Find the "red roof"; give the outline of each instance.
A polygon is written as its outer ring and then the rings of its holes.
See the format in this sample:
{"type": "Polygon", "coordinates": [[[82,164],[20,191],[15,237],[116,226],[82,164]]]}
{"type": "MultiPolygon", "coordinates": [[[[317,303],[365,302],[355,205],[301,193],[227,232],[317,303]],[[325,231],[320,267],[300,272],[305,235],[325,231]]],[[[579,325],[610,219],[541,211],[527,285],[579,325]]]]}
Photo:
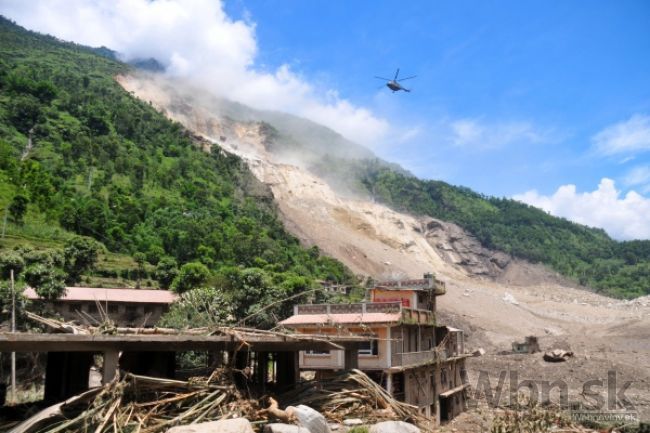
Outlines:
{"type": "MultiPolygon", "coordinates": [[[[58,300],[70,302],[86,301],[136,303],[172,304],[178,297],[175,293],[166,290],[146,289],[111,288],[66,287],[66,294],[58,300]]],[[[32,288],[26,288],[24,294],[28,299],[35,300],[41,299],[32,288]]]]}
{"type": "Polygon", "coordinates": [[[294,315],[278,323],[286,326],[307,325],[340,324],[368,324],[373,323],[377,324],[384,323],[395,323],[400,321],[401,317],[401,313],[369,313],[361,314],[355,313],[333,314],[302,314],[294,315]]]}

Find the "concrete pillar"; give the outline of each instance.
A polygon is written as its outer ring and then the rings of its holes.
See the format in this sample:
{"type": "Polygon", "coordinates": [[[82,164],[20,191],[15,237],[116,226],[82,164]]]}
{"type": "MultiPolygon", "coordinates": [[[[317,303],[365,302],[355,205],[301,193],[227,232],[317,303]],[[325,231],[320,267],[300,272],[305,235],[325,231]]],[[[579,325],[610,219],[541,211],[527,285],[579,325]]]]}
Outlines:
{"type": "Polygon", "coordinates": [[[389,372],[386,375],[386,390],[388,394],[392,396],[393,394],[393,374],[389,372]]]}
{"type": "Polygon", "coordinates": [[[115,350],[111,350],[103,352],[103,369],[102,384],[106,384],[112,381],[116,377],[117,371],[119,367],[119,351],[115,350]]]}
{"type": "Polygon", "coordinates": [[[48,402],[58,402],[80,393],[88,389],[89,371],[93,361],[93,354],[89,352],[49,352],[47,356],[46,375],[45,380],[44,399],[48,402]]]}
{"type": "Polygon", "coordinates": [[[266,384],[268,381],[268,368],[269,352],[256,352],[255,381],[261,388],[263,392],[266,388],[266,384]]]}
{"type": "Polygon", "coordinates": [[[345,346],[344,355],[344,370],[350,370],[359,368],[358,359],[359,343],[351,343],[345,346]]]}

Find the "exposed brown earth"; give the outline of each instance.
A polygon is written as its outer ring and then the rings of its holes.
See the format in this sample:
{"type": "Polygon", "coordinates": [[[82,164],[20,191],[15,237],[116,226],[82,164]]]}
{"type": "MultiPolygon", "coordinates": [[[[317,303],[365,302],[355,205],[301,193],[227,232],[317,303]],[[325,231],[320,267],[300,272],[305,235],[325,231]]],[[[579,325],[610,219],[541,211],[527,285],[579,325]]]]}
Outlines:
{"type": "Polygon", "coordinates": [[[318,245],[322,251],[340,260],[358,274],[378,278],[397,276],[419,277],[422,273],[432,271],[447,282],[448,293],[439,300],[441,319],[466,329],[469,349],[486,348],[486,355],[469,361],[470,382],[476,384],[481,371],[489,371],[493,386],[501,371],[517,371],[520,379],[547,380],[564,380],[568,383],[572,400],[589,401],[581,394],[583,383],[589,380],[607,379],[609,371],[616,370],[618,383],[633,381],[627,393],[642,419],[650,419],[650,297],[628,302],[613,300],[585,290],[544,267],[513,259],[505,254],[482,247],[477,240],[454,224],[397,212],[379,203],[338,193],[325,182],[300,165],[299,160],[284,161],[268,150],[269,139],[263,124],[255,121],[237,121],[220,115],[215,107],[188,94],[180,94],[170,83],[145,76],[125,76],[117,78],[123,87],[156,107],[206,140],[242,157],[258,179],[270,187],[287,228],[306,245],[318,245]],[[538,335],[543,350],[559,347],[572,350],[576,356],[563,363],[545,363],[541,353],[529,355],[500,355],[504,351],[509,351],[512,340],[523,340],[526,335],[538,335]]]}

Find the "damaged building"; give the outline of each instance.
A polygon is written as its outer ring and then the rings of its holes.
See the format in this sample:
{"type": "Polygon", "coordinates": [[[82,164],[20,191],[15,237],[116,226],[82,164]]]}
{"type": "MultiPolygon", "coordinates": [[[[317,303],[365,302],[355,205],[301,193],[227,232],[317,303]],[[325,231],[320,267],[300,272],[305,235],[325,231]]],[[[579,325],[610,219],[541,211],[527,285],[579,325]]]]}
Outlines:
{"type": "Polygon", "coordinates": [[[60,298],[51,300],[42,299],[33,288],[29,287],[24,290],[24,297],[30,301],[44,303],[54,311],[66,321],[80,323],[101,323],[106,316],[119,326],[129,326],[150,327],[155,325],[173,302],[178,299],[178,295],[170,291],[153,289],[113,288],[67,287],[64,293],[60,298]]]}
{"type": "Polygon", "coordinates": [[[512,352],[520,354],[533,354],[541,351],[538,340],[537,336],[527,336],[523,342],[512,342],[512,352]]]}
{"type": "MultiPolygon", "coordinates": [[[[465,360],[470,355],[465,353],[463,330],[436,324],[436,298],[446,293],[445,283],[426,273],[422,279],[380,282],[367,291],[367,301],[354,304],[317,304],[295,305],[293,315],[279,324],[305,334],[342,335],[357,335],[372,338],[360,344],[358,351],[358,367],[380,384],[393,396],[400,400],[417,407],[423,415],[434,417],[438,423],[450,420],[466,409],[466,390],[468,383],[465,360]]],[[[340,350],[324,351],[300,351],[299,356],[300,370],[315,371],[317,377],[326,377],[333,372],[343,369],[346,362],[344,352],[340,350]]]]}

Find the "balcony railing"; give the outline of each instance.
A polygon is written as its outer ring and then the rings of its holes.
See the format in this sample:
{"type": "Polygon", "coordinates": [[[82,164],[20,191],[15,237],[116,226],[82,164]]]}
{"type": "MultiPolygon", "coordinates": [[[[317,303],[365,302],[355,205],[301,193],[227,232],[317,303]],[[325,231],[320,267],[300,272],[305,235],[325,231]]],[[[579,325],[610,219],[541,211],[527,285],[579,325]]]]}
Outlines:
{"type": "Polygon", "coordinates": [[[392,354],[391,361],[391,366],[402,366],[404,367],[418,365],[435,362],[437,354],[435,349],[431,350],[415,352],[409,352],[392,354]]]}
{"type": "Polygon", "coordinates": [[[427,324],[431,325],[435,324],[435,316],[433,312],[426,310],[421,310],[404,307],[401,302],[368,302],[366,303],[340,304],[310,304],[296,305],[294,308],[294,314],[323,314],[327,315],[334,314],[356,314],[363,315],[369,313],[401,313],[401,317],[400,322],[411,324],[427,324]]]}
{"type": "Polygon", "coordinates": [[[439,344],[433,349],[424,351],[397,353],[393,353],[391,357],[391,366],[396,367],[407,367],[426,364],[435,362],[436,360],[441,361],[460,355],[457,351],[453,339],[450,338],[450,334],[447,334],[439,344]]]}
{"type": "Polygon", "coordinates": [[[295,314],[354,314],[377,313],[395,313],[400,312],[402,307],[400,302],[387,302],[385,303],[363,303],[341,304],[309,304],[297,305],[295,308],[295,314]]]}

